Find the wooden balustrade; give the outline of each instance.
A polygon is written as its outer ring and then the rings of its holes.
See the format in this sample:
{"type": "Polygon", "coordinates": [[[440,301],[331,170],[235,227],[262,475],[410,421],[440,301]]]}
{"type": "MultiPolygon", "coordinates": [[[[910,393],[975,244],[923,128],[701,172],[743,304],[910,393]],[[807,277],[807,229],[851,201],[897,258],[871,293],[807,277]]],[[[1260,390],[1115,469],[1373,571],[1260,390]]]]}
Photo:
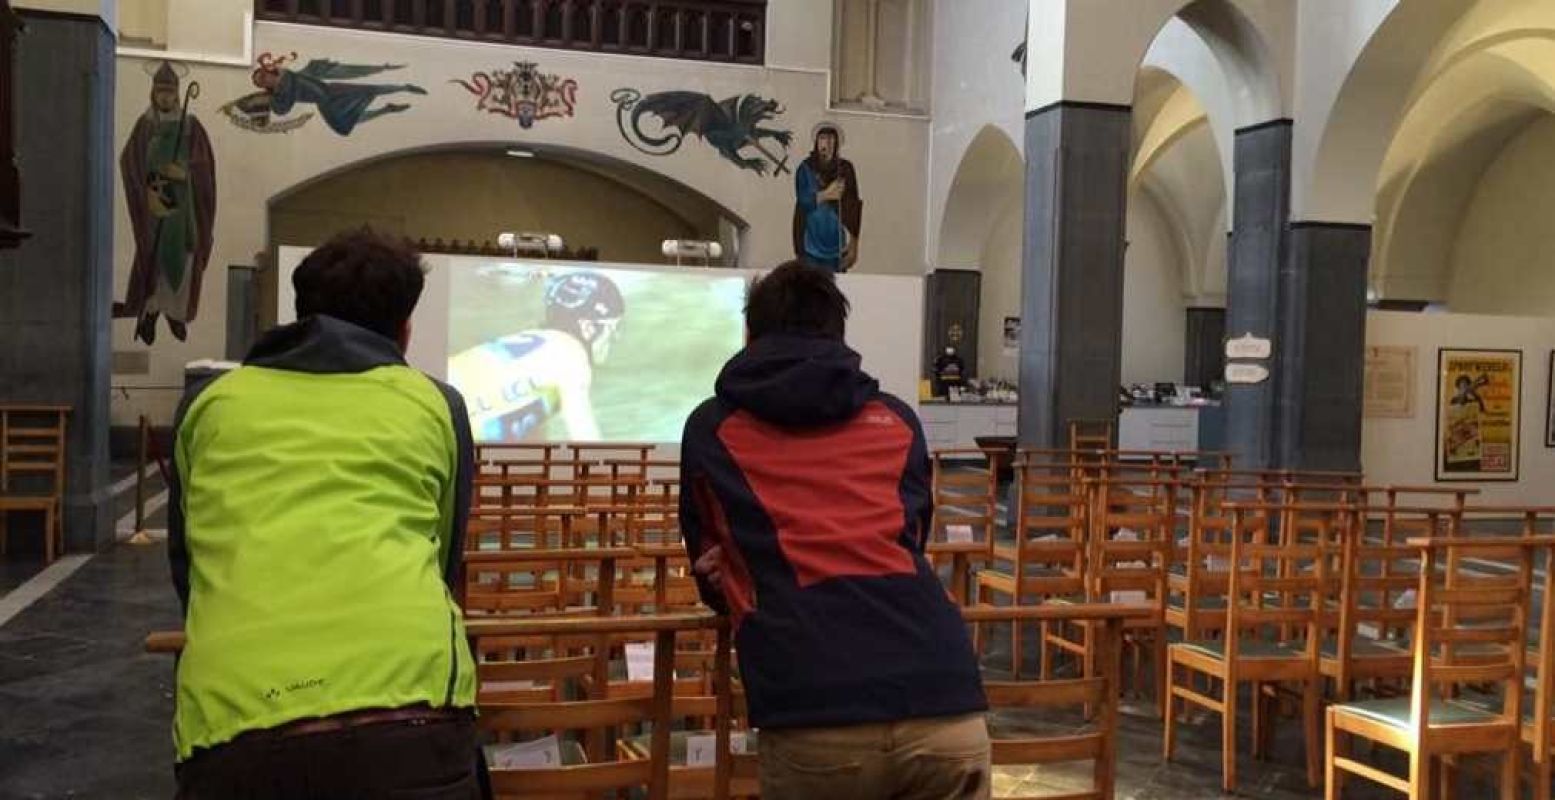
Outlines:
{"type": "Polygon", "coordinates": [[[764,64],[767,0],[255,0],[257,19],[433,36],[536,47],[747,64],[764,64]]]}

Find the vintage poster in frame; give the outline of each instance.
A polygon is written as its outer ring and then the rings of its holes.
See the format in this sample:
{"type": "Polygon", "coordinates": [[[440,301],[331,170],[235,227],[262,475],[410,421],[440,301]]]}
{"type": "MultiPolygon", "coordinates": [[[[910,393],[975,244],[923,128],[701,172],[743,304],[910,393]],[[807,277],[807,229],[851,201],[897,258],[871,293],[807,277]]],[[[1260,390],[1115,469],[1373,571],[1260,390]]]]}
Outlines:
{"type": "Polygon", "coordinates": [[[1412,418],[1415,413],[1416,373],[1415,368],[1417,348],[1413,346],[1367,346],[1365,353],[1364,380],[1364,416],[1368,418],[1412,418]]]}
{"type": "Polygon", "coordinates": [[[1545,446],[1549,448],[1555,448],[1555,351],[1551,351],[1549,358],[1549,369],[1547,382],[1545,446]]]}
{"type": "Polygon", "coordinates": [[[1435,478],[1439,481],[1516,481],[1519,475],[1521,350],[1476,350],[1443,348],[1439,350],[1436,435],[1435,478]]]}

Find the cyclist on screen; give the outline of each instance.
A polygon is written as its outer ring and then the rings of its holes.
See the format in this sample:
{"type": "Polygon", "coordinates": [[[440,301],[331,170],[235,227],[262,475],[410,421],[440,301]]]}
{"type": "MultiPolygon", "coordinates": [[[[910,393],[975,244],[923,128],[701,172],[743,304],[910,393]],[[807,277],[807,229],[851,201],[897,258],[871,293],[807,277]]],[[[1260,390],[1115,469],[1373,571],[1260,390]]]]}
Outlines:
{"type": "Polygon", "coordinates": [[[577,441],[599,440],[600,434],[590,395],[594,366],[608,360],[614,334],[625,312],[624,298],[612,279],[593,271],[578,271],[548,278],[544,288],[544,328],[514,333],[461,352],[450,359],[449,378],[465,395],[477,441],[514,441],[523,439],[558,414],[566,427],[565,438],[577,441]]]}

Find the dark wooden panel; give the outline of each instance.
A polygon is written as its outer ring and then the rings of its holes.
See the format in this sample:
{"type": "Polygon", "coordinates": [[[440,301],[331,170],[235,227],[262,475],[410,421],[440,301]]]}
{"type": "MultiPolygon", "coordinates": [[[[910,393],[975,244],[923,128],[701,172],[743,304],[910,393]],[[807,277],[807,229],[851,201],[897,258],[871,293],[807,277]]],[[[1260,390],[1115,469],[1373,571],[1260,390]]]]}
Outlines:
{"type": "Polygon", "coordinates": [[[922,373],[923,377],[929,377],[935,359],[948,347],[954,347],[964,363],[968,377],[978,377],[978,325],[980,316],[981,274],[977,271],[940,269],[929,275],[925,290],[926,317],[925,346],[922,373]]]}
{"type": "Polygon", "coordinates": [[[256,15],[261,19],[335,27],[381,30],[388,26],[398,31],[433,36],[504,41],[512,44],[574,50],[620,52],[660,57],[757,64],[764,63],[766,0],[374,0],[255,0],[256,15]]]}

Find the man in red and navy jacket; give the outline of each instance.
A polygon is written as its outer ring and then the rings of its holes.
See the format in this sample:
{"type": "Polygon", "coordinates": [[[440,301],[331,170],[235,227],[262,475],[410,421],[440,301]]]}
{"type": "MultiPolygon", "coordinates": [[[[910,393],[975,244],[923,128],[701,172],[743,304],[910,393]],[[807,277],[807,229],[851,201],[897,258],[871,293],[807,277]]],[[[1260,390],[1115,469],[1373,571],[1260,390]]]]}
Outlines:
{"type": "Polygon", "coordinates": [[[706,603],[731,617],[752,724],[758,728],[763,798],[985,798],[990,791],[989,750],[978,664],[961,616],[923,553],[932,509],[930,467],[921,426],[910,408],[878,387],[843,340],[848,304],[831,276],[811,267],[789,262],[753,284],[746,306],[748,345],[724,366],[712,397],[689,417],[682,440],[681,527],[706,603]]]}

